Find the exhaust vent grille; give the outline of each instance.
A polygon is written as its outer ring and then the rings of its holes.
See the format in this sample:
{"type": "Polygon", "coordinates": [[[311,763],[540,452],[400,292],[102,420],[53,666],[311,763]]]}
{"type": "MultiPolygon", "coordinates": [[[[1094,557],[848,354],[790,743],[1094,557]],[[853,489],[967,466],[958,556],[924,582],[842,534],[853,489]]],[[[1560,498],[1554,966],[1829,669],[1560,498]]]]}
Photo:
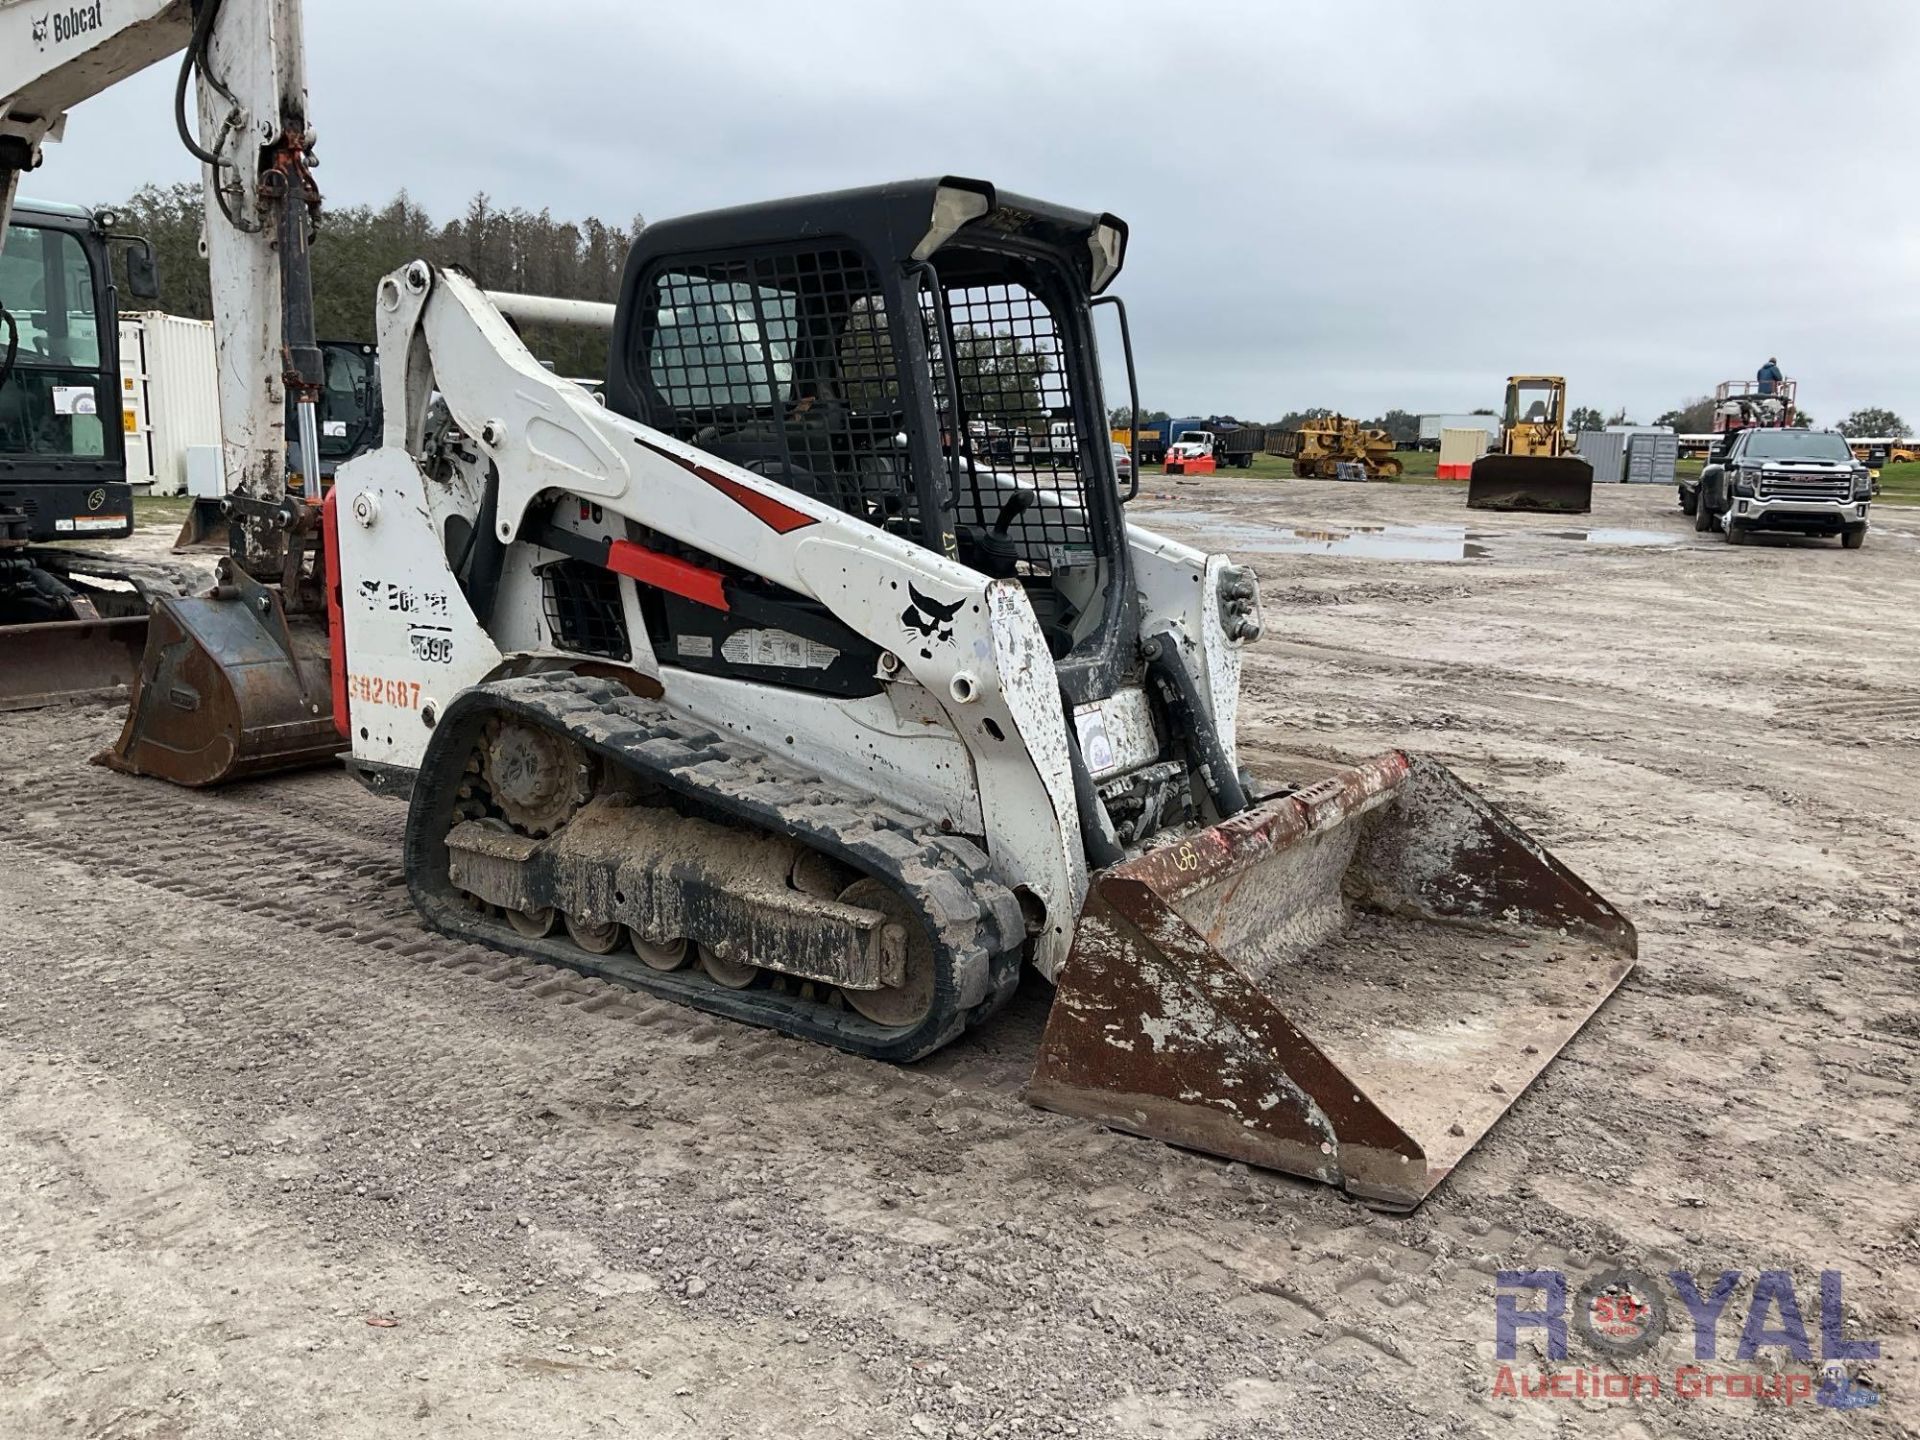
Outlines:
{"type": "Polygon", "coordinates": [[[542,567],[538,573],[543,584],[544,612],[553,644],[562,650],[624,662],[631,660],[632,652],[617,575],[575,559],[564,559],[542,567]]]}

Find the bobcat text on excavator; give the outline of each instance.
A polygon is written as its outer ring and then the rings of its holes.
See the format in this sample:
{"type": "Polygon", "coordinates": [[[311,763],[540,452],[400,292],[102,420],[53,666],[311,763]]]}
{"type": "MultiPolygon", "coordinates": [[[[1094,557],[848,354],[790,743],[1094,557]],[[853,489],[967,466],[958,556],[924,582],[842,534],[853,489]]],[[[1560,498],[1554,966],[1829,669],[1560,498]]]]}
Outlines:
{"type": "MultiPolygon", "coordinates": [[[[1400,753],[1256,776],[1239,764],[1241,654],[1264,628],[1254,573],[1131,524],[1114,468],[1092,326],[1127,256],[1126,224],[951,175],[754,205],[648,225],[634,241],[617,306],[575,308],[611,340],[603,398],[542,368],[508,322],[525,298],[493,297],[461,273],[412,262],[383,279],[375,296],[384,443],[342,466],[324,505],[247,491],[270,557],[236,553],[214,594],[162,606],[113,765],[200,785],[346,752],[361,781],[408,804],[404,860],[415,907],[437,930],[623,982],[698,1009],[886,1061],[916,1061],[988,1020],[1026,977],[1055,989],[1029,1098],[1125,1130],[1319,1179],[1388,1209],[1417,1205],[1617,986],[1636,954],[1633,926],[1501,813],[1436,763],[1400,753]],[[1013,432],[1049,435],[1045,445],[992,446],[1013,432]],[[990,364],[1009,350],[1046,363],[990,364]]],[[[230,59],[261,32],[298,44],[292,5],[231,0],[201,7],[188,50],[230,59]]],[[[265,205],[303,208],[299,147],[266,151],[265,205]]],[[[291,335],[303,325],[297,282],[276,300],[291,335]]]]}

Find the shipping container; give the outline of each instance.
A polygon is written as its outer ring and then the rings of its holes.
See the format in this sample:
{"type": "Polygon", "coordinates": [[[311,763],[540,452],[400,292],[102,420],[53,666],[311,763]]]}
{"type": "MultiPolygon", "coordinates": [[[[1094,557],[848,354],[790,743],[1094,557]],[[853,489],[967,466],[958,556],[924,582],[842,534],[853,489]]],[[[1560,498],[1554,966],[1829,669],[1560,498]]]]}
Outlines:
{"type": "Polygon", "coordinates": [[[1501,421],[1498,415],[1462,413],[1436,413],[1418,415],[1419,428],[1416,449],[1439,451],[1441,444],[1441,432],[1446,429],[1473,428],[1484,430],[1489,436],[1488,449],[1498,444],[1501,431],[1501,421]]]}
{"type": "Polygon", "coordinates": [[[1679,451],[1679,438],[1670,432],[1642,432],[1628,435],[1626,479],[1629,483],[1663,485],[1674,485],[1676,481],[1676,467],[1679,451]]]}
{"type": "Polygon", "coordinates": [[[147,485],[155,495],[176,495],[186,491],[185,455],[190,446],[221,443],[213,326],[208,322],[154,311],[121,317],[120,352],[123,427],[126,435],[128,479],[137,486],[147,485]]]}
{"type": "Polygon", "coordinates": [[[1491,448],[1492,437],[1483,428],[1449,426],[1442,431],[1439,438],[1439,464],[1445,466],[1468,466],[1491,448]]]}
{"type": "Polygon", "coordinates": [[[1577,432],[1574,437],[1576,453],[1592,466],[1594,483],[1620,483],[1624,476],[1627,434],[1617,430],[1577,432]]]}

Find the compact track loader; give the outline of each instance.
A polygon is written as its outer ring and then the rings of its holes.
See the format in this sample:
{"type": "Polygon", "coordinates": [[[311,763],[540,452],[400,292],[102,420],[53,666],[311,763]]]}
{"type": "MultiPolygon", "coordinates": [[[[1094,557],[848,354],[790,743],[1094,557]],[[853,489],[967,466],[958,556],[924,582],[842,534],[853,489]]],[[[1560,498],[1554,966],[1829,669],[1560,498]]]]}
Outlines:
{"type": "MultiPolygon", "coordinates": [[[[616,310],[604,400],[542,369],[472,280],[416,262],[382,281],[377,299],[385,443],[341,467],[322,529],[331,644],[327,707],[366,784],[409,801],[405,863],[417,908],[440,931],[618,980],[713,1013],[891,1061],[922,1058],[994,1014],[1030,966],[1056,988],[1030,1098],[1119,1128],[1328,1181],[1387,1208],[1417,1205],[1632,967],[1632,925],[1442,767],[1403,755],[1254,776],[1237,759],[1241,652],[1263,626],[1253,573],[1128,523],[1113,466],[1091,320],[1125,258],[1123,223],[947,177],[747,207],[650,225],[635,241],[616,310]],[[996,459],[973,437],[1064,425],[1079,443],[996,459]]],[[[231,709],[139,694],[118,759],[136,770],[149,720],[198,716],[235,757],[251,754],[247,697],[275,668],[253,629],[240,656],[221,656],[215,623],[192,622],[214,673],[249,666],[231,709]]],[[[310,657],[288,638],[277,696],[315,699],[310,657]]],[[[264,602],[233,576],[227,608],[264,602]]]]}

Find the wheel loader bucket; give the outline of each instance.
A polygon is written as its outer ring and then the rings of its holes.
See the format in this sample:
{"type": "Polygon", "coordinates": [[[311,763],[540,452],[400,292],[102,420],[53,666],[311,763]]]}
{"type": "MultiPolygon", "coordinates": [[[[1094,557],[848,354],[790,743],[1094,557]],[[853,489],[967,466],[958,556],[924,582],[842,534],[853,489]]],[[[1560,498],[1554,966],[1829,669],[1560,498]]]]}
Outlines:
{"type": "Polygon", "coordinates": [[[1496,809],[1438,764],[1391,752],[1102,873],[1093,882],[1070,956],[1062,969],[1028,1096],[1033,1103],[1145,1136],[1341,1186],[1370,1205],[1401,1211],[1420,1204],[1633,968],[1637,943],[1633,925],[1496,809]]]}
{"type": "Polygon", "coordinates": [[[1470,508],[1553,513],[1589,513],[1592,507],[1593,472],[1590,462],[1576,456],[1486,454],[1474,461],[1470,471],[1467,503],[1470,508]]]}
{"type": "Polygon", "coordinates": [[[327,634],[315,621],[289,620],[276,593],[244,578],[238,587],[226,582],[210,596],[160,598],[150,612],[146,650],[135,678],[123,731],[115,745],[95,758],[95,762],[128,774],[152,776],[195,788],[331,761],[345,746],[334,725],[327,634]]]}

